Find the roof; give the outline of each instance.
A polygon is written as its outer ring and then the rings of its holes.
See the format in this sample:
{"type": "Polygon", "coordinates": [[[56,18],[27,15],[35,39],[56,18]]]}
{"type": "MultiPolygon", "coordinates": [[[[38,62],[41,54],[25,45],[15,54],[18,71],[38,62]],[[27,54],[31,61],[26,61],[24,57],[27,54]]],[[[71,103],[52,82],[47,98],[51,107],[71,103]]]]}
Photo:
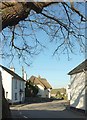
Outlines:
{"type": "Polygon", "coordinates": [[[19,80],[26,81],[24,79],[14,72],[7,68],[1,65],[0,66],[0,67],[10,74],[14,77],[18,79],[19,80]]]}
{"type": "Polygon", "coordinates": [[[38,84],[42,86],[43,87],[48,89],[49,87],[51,89],[52,88],[50,84],[49,84],[45,78],[38,78],[34,76],[31,76],[29,80],[27,81],[30,81],[36,85],[38,85],[38,84]]]}
{"type": "Polygon", "coordinates": [[[34,76],[31,76],[29,80],[30,81],[34,84],[37,85],[38,84],[42,86],[43,87],[45,86],[40,82],[38,78],[34,76]]]}
{"type": "Polygon", "coordinates": [[[41,83],[46,87],[44,88],[51,89],[52,89],[52,87],[45,78],[42,78],[40,79],[41,83]]]}
{"type": "Polygon", "coordinates": [[[68,73],[68,75],[72,75],[73,74],[82,72],[83,70],[87,71],[87,59],[84,61],[72,70],[68,73]]]}

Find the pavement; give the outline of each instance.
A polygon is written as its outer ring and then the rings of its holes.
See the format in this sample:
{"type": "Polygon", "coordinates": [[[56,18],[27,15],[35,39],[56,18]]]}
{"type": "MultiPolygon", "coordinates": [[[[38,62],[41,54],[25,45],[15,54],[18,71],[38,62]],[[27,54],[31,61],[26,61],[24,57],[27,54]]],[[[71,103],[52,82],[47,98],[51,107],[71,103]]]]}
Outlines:
{"type": "Polygon", "coordinates": [[[67,105],[68,107],[67,101],[62,100],[58,101],[60,100],[56,101],[55,101],[43,103],[39,103],[27,104],[23,104],[12,106],[11,107],[12,118],[78,118],[80,119],[85,118],[85,114],[81,112],[76,111],[69,109],[69,106],[67,110],[67,105]]]}

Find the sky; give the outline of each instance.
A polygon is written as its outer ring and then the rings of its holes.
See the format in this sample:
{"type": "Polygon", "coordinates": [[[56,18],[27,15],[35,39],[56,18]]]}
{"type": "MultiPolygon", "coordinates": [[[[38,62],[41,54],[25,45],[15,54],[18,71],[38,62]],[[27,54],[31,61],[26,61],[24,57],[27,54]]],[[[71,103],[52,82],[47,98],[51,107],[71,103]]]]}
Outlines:
{"type": "MultiPolygon", "coordinates": [[[[9,63],[9,59],[1,60],[0,61],[1,64],[4,65],[9,68],[11,66],[13,66],[15,68],[15,72],[19,74],[21,77],[22,75],[22,67],[23,65],[25,72],[26,70],[27,75],[27,79],[28,79],[33,75],[37,77],[40,75],[42,78],[46,78],[49,83],[51,84],[52,88],[59,88],[66,87],[70,82],[70,76],[68,75],[68,71],[69,72],[78,65],[82,62],[84,61],[85,57],[86,56],[79,51],[79,47],[77,46],[75,49],[75,54],[70,54],[70,59],[68,60],[67,54],[63,54],[55,56],[52,56],[53,53],[56,47],[56,43],[53,43],[49,42],[49,37],[43,32],[39,30],[38,31],[36,34],[36,37],[37,35],[39,41],[45,46],[47,47],[43,50],[41,52],[39,55],[33,57],[31,61],[29,58],[29,62],[30,60],[32,64],[29,65],[31,66],[27,66],[23,63],[20,63],[16,57],[14,59],[10,65],[7,63],[9,63]]],[[[30,31],[26,31],[27,34],[30,31]]],[[[28,40],[27,36],[25,39],[28,40]]]]}
{"type": "Polygon", "coordinates": [[[75,67],[80,63],[83,61],[83,56],[80,55],[74,56],[72,58],[69,62],[66,57],[65,59],[63,55],[60,59],[60,60],[53,58],[52,57],[47,55],[47,53],[44,55],[42,54],[37,57],[34,61],[34,62],[30,68],[29,68],[27,72],[29,73],[28,76],[34,75],[36,76],[40,75],[42,77],[46,78],[52,86],[53,88],[57,88],[66,87],[69,82],[70,82],[69,75],[67,75],[69,71],[73,69],[75,67]]]}
{"type": "MultiPolygon", "coordinates": [[[[52,55],[47,54],[50,52],[45,51],[45,52],[40,54],[37,56],[36,56],[31,65],[26,67],[25,65],[24,68],[25,72],[26,70],[27,75],[27,79],[28,79],[33,75],[37,77],[40,75],[42,78],[46,78],[49,83],[51,84],[52,88],[59,88],[66,87],[70,82],[70,76],[68,74],[69,70],[70,71],[82,62],[83,62],[83,61],[85,58],[83,54],[73,55],[70,56],[72,57],[69,61],[65,55],[60,56],[60,58],[56,58],[51,56],[52,55]]],[[[15,67],[15,72],[19,74],[21,77],[22,75],[22,67],[18,62],[14,62],[13,61],[14,65],[13,64],[11,65],[15,67]]]]}
{"type": "Polygon", "coordinates": [[[61,54],[60,56],[56,55],[58,56],[52,56],[53,53],[55,49],[55,44],[51,43],[48,42],[48,39],[50,39],[46,36],[47,35],[39,32],[38,37],[38,39],[42,40],[42,43],[44,39],[47,39],[47,41],[45,41],[44,45],[48,46],[43,50],[39,55],[34,58],[32,63],[26,70],[28,77],[29,78],[33,75],[37,76],[38,77],[39,75],[44,78],[46,78],[48,82],[52,85],[53,88],[58,88],[65,87],[69,84],[70,80],[69,75],[67,75],[69,71],[70,71],[75,67],[81,63],[85,58],[85,55],[80,53],[78,50],[78,47],[76,48],[78,52],[74,54],[70,54],[70,60],[68,60],[67,54],[61,54]]]}
{"type": "MultiPolygon", "coordinates": [[[[85,55],[79,52],[75,53],[76,54],[70,54],[70,59],[69,61],[66,54],[62,54],[59,56],[52,56],[52,54],[55,48],[55,44],[49,43],[48,40],[44,42],[44,45],[48,44],[46,48],[46,49],[43,50],[39,55],[35,56],[32,60],[32,64],[29,65],[31,66],[25,66],[27,65],[23,64],[24,70],[26,71],[27,75],[27,79],[28,79],[33,75],[37,77],[40,75],[42,78],[46,78],[49,83],[51,84],[52,88],[62,88],[62,87],[66,88],[66,87],[70,82],[70,76],[68,74],[69,70],[70,71],[78,65],[85,59],[85,55]]],[[[15,72],[19,74],[21,77],[22,75],[22,64],[16,59],[14,59],[12,63],[11,62],[10,66],[14,66],[15,68],[15,72]]],[[[45,33],[44,35],[42,32],[40,34],[36,34],[38,35],[38,39],[42,39],[42,43],[43,41],[43,39],[48,39],[48,38],[45,33]]],[[[9,67],[8,60],[6,63],[6,60],[1,63],[8,67],[9,67]]],[[[76,48],[77,50],[78,51],[78,48],[76,48]]]]}

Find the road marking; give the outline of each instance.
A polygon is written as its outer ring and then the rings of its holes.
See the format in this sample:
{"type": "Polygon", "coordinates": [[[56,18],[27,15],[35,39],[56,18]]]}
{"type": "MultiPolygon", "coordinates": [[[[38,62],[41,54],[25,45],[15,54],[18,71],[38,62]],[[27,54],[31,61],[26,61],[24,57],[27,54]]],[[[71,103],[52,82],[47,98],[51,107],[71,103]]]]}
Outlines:
{"type": "Polygon", "coordinates": [[[28,118],[29,117],[23,116],[24,118],[28,118]]]}

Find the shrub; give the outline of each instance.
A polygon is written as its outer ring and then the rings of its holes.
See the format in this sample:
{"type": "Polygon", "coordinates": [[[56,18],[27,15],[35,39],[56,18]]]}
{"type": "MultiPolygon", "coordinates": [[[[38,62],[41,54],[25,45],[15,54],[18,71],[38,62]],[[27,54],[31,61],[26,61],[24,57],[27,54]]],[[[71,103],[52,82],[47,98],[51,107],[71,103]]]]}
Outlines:
{"type": "Polygon", "coordinates": [[[28,97],[35,97],[37,95],[38,91],[38,86],[34,85],[33,83],[29,81],[30,82],[26,82],[26,83],[25,96],[28,97]]]}

